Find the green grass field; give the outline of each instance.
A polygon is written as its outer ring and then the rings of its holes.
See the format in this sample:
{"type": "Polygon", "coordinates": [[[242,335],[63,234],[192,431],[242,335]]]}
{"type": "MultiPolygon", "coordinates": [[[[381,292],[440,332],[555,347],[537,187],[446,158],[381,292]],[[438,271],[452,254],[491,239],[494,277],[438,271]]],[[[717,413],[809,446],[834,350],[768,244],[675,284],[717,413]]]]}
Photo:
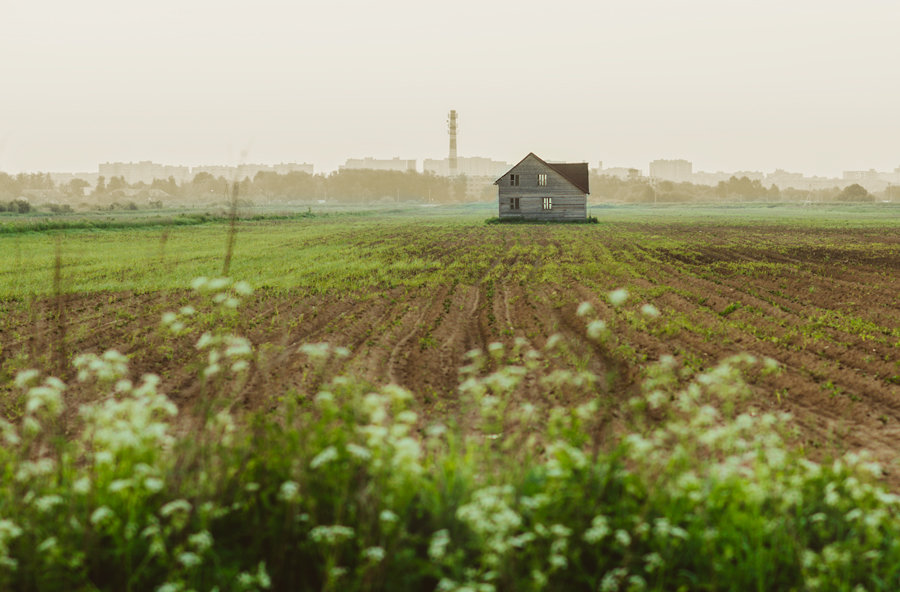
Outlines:
{"type": "MultiPolygon", "coordinates": [[[[240,220],[232,274],[258,287],[351,290],[373,287],[408,286],[465,280],[499,255],[503,244],[534,232],[547,232],[543,225],[508,228],[484,227],[479,223],[490,215],[493,209],[482,205],[465,207],[411,208],[389,212],[369,211],[360,213],[327,211],[311,218],[293,217],[287,211],[278,219],[240,220]],[[468,246],[453,251],[453,261],[449,265],[439,246],[464,244],[468,246]]],[[[228,226],[225,219],[182,218],[190,223],[168,226],[143,215],[120,214],[87,220],[94,228],[81,228],[83,216],[56,217],[48,221],[75,229],[43,230],[49,219],[21,217],[5,224],[17,230],[4,232],[0,217],[0,298],[51,293],[57,251],[64,269],[62,289],[73,292],[174,290],[187,286],[194,277],[220,275],[228,226]]],[[[766,228],[765,235],[777,235],[777,227],[829,230],[821,237],[803,237],[805,245],[827,245],[831,234],[844,228],[881,233],[900,226],[900,209],[877,206],[847,206],[822,209],[792,206],[678,207],[593,207],[601,224],[582,228],[554,227],[554,235],[571,245],[572,251],[557,262],[568,273],[579,273],[596,254],[583,252],[594,243],[622,242],[669,249],[688,249],[717,241],[717,236],[703,236],[704,226],[741,226],[753,237],[757,228],[766,228]],[[657,236],[649,229],[655,224],[678,226],[697,233],[679,238],[668,235],[657,236]]],[[[162,220],[178,220],[177,216],[162,216],[162,220]]],[[[729,236],[735,245],[739,237],[729,236]]]]}

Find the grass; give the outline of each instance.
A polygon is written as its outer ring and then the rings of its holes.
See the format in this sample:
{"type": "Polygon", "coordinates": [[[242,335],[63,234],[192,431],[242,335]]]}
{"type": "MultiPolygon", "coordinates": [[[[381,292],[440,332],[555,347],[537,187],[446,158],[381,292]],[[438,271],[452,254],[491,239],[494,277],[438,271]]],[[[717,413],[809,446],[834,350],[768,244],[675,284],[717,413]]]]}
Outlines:
{"type": "MultiPolygon", "coordinates": [[[[564,277],[631,276],[648,274],[654,264],[645,260],[653,251],[692,252],[705,243],[716,245],[721,240],[714,235],[704,236],[703,228],[711,224],[723,225],[744,224],[750,251],[754,236],[773,237],[769,224],[820,225],[823,235],[786,236],[783,242],[796,249],[828,247],[830,232],[852,222],[859,233],[884,232],[900,223],[878,214],[877,206],[859,207],[858,219],[848,218],[843,210],[817,213],[812,219],[795,217],[810,210],[779,208],[783,215],[774,223],[765,208],[719,209],[714,216],[702,209],[690,210],[692,216],[649,208],[641,209],[603,210],[604,225],[507,225],[480,227],[472,224],[480,215],[478,210],[407,211],[400,216],[366,213],[307,217],[245,218],[238,223],[240,239],[235,246],[233,274],[258,287],[308,289],[312,291],[355,290],[376,287],[429,285],[476,281],[502,260],[519,259],[515,273],[524,282],[554,283],[564,277]],[[646,223],[659,223],[663,215],[668,225],[692,234],[668,233],[661,237],[644,231],[646,223]],[[558,253],[534,245],[536,236],[564,243],[565,250],[558,253]],[[633,245],[641,246],[640,259],[619,260],[633,253],[633,245]]],[[[83,228],[78,221],[62,223],[62,228],[44,229],[40,220],[32,221],[29,232],[0,233],[0,298],[49,293],[47,278],[53,265],[56,235],[61,236],[67,282],[63,289],[74,292],[175,290],[195,277],[220,273],[227,218],[215,223],[193,215],[185,218],[185,225],[168,225],[164,220],[116,218],[83,228]]],[[[896,256],[895,244],[860,244],[871,253],[896,256]]],[[[752,274],[766,272],[750,263],[727,263],[734,272],[752,274]]],[[[744,248],[744,240],[731,246],[744,248]]]]}

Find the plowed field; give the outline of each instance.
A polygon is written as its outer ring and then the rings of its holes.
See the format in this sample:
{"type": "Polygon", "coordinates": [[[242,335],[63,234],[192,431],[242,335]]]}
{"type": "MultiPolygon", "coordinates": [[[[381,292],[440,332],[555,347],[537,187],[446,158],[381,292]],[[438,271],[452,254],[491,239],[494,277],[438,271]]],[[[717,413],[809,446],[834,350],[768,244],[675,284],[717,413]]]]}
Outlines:
{"type": "MultiPolygon", "coordinates": [[[[231,323],[258,347],[247,381],[235,387],[234,398],[247,408],[264,408],[271,397],[314,391],[328,378],[345,372],[375,383],[393,382],[408,387],[432,414],[454,413],[460,368],[467,363],[466,352],[498,341],[508,347],[544,349],[551,334],[561,334],[569,345],[566,353],[547,357],[546,374],[560,367],[590,370],[607,379],[600,385],[614,410],[638,389],[643,366],[669,353],[691,372],[698,372],[739,351],[772,358],[784,367],[783,373],[755,378],[753,408],[786,410],[794,416],[797,444],[819,459],[844,450],[867,449],[884,465],[895,490],[900,483],[896,452],[900,446],[900,236],[894,223],[791,222],[734,224],[723,218],[667,220],[661,215],[590,225],[485,225],[475,218],[426,220],[412,217],[350,218],[338,221],[246,223],[239,230],[232,274],[256,289],[231,323]],[[614,337],[602,344],[585,339],[585,322],[575,311],[586,300],[608,324],[614,337]],[[348,348],[349,355],[316,367],[297,347],[314,341],[348,348]],[[620,308],[610,305],[608,293],[624,287],[630,295],[620,308]],[[641,311],[647,303],[660,312],[657,318],[641,311]]],[[[159,315],[195,301],[184,278],[218,273],[224,225],[197,228],[147,231],[67,233],[61,241],[60,295],[51,294],[54,269],[52,238],[40,234],[0,238],[3,289],[0,352],[4,383],[17,369],[40,363],[71,376],[66,361],[73,353],[117,348],[131,357],[135,373],[151,371],[161,375],[165,391],[182,405],[204,395],[195,377],[199,362],[192,335],[173,339],[160,329],[159,315]]],[[[534,380],[522,387],[520,397],[566,403],[582,396],[577,389],[556,389],[534,380]]],[[[15,418],[15,406],[7,399],[5,413],[15,418]]],[[[72,402],[85,395],[72,391],[72,402]]]]}

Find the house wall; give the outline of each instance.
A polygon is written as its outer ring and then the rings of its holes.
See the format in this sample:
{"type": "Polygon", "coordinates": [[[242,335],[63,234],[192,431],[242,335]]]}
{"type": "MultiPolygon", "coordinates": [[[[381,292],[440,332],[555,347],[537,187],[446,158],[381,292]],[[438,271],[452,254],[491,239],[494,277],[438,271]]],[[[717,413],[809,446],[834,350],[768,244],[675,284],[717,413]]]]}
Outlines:
{"type": "Polygon", "coordinates": [[[504,218],[516,218],[558,220],[569,219],[586,219],[586,195],[562,176],[533,157],[529,157],[512,169],[498,182],[499,204],[499,217],[504,218]],[[509,202],[511,197],[520,197],[520,210],[511,210],[509,202]],[[552,210],[542,210],[543,197],[552,197],[552,210]],[[510,174],[519,174],[519,186],[510,186],[510,174]],[[538,186],[538,174],[547,174],[547,186],[538,186]]]}

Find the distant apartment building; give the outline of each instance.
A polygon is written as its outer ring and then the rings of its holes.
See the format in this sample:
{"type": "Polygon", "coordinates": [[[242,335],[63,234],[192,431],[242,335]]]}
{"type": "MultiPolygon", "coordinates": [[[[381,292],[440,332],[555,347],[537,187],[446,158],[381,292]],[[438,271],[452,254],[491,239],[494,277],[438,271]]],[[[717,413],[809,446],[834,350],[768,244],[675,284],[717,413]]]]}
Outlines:
{"type": "Polygon", "coordinates": [[[870,191],[882,191],[895,184],[900,184],[900,167],[898,167],[892,172],[883,172],[872,169],[865,171],[843,171],[842,179],[845,185],[855,183],[860,184],[870,191]]]}
{"type": "Polygon", "coordinates": [[[777,169],[771,173],[767,174],[765,180],[765,185],[775,185],[781,189],[791,188],[805,190],[811,190],[830,189],[836,187],[843,187],[851,183],[840,179],[818,176],[806,176],[802,173],[790,172],[781,169],[777,169]]]}
{"type": "Polygon", "coordinates": [[[843,171],[842,179],[849,182],[862,184],[882,181],[881,180],[882,173],[880,173],[874,169],[870,169],[866,171],[843,171]]]}
{"type": "Polygon", "coordinates": [[[734,174],[721,171],[714,172],[698,171],[692,174],[691,182],[698,185],[715,186],[720,182],[728,181],[734,174]]]}
{"type": "Polygon", "coordinates": [[[682,159],[670,160],[658,159],[649,163],[649,176],[654,179],[665,180],[676,182],[687,182],[691,181],[692,173],[692,162],[682,159]]]}
{"type": "Polygon", "coordinates": [[[790,172],[779,168],[774,171],[766,175],[766,184],[771,185],[776,185],[780,188],[786,188],[790,187],[798,189],[809,189],[809,184],[808,179],[802,173],[790,172]]]}
{"type": "Polygon", "coordinates": [[[900,167],[898,167],[892,172],[883,172],[870,169],[867,171],[843,171],[843,180],[852,183],[858,183],[869,188],[869,185],[875,186],[879,186],[887,184],[895,184],[900,183],[900,167]]]}
{"type": "Polygon", "coordinates": [[[623,180],[634,180],[642,178],[642,174],[640,170],[636,168],[626,167],[618,167],[602,168],[602,162],[600,162],[600,168],[594,170],[595,173],[601,176],[608,176],[617,178],[623,180]]]}
{"type": "Polygon", "coordinates": [[[282,163],[274,165],[256,164],[251,163],[232,166],[224,165],[207,165],[192,167],[191,172],[191,180],[199,173],[207,173],[217,178],[222,177],[229,181],[234,180],[240,181],[246,178],[253,179],[259,172],[271,172],[279,174],[286,174],[294,172],[300,172],[312,175],[314,171],[314,165],[307,163],[282,163]]]}
{"type": "MultiPolygon", "coordinates": [[[[508,163],[483,157],[457,157],[457,163],[456,174],[471,177],[490,177],[492,181],[501,175],[512,166],[508,163]]],[[[423,159],[423,172],[432,173],[439,176],[451,176],[450,165],[450,159],[423,159]]]]}
{"type": "Polygon", "coordinates": [[[356,170],[363,169],[385,171],[398,171],[403,172],[412,171],[416,171],[416,159],[400,159],[398,156],[391,159],[378,159],[369,157],[358,159],[347,159],[345,164],[339,167],[340,170],[356,170]]]}
{"type": "Polygon", "coordinates": [[[113,177],[122,177],[129,184],[140,183],[151,184],[154,179],[166,179],[173,177],[175,181],[181,183],[190,179],[190,169],[186,166],[178,166],[164,165],[147,161],[134,162],[107,162],[98,165],[98,174],[108,180],[113,177]]]}

